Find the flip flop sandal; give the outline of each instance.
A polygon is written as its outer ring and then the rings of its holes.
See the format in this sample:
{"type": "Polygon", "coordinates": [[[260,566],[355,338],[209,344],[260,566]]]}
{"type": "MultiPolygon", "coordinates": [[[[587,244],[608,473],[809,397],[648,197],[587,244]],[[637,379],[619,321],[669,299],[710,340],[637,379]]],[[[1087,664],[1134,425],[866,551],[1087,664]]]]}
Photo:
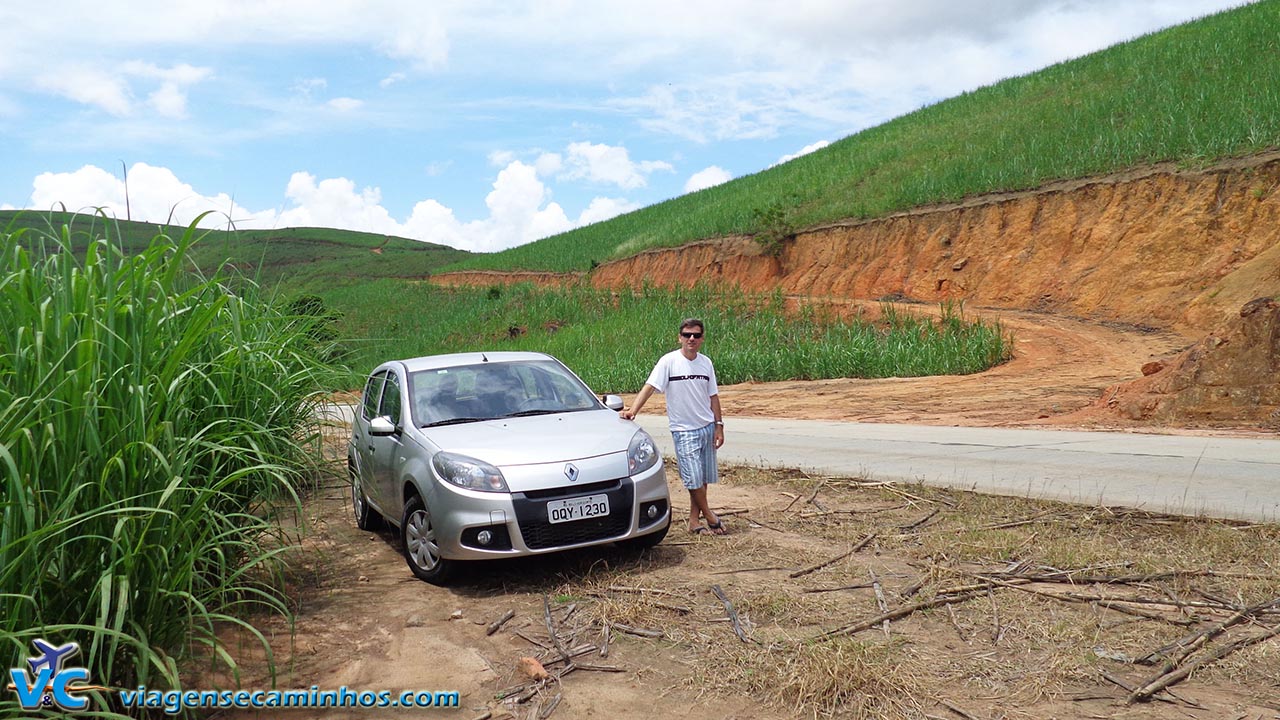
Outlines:
{"type": "Polygon", "coordinates": [[[728,531],[726,526],[722,520],[718,520],[716,523],[708,524],[707,528],[710,533],[717,535],[727,535],[728,531]]]}
{"type": "Polygon", "coordinates": [[[689,530],[690,534],[695,535],[703,535],[712,534],[712,531],[705,527],[700,525],[697,528],[689,530]]]}

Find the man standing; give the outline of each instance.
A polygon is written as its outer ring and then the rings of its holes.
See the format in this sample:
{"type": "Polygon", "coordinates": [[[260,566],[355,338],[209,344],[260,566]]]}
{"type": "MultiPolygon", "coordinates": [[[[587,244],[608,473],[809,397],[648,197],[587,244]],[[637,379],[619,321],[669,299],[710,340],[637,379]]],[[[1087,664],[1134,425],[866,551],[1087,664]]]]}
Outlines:
{"type": "Polygon", "coordinates": [[[724,443],[724,430],[714,367],[711,359],[699,352],[703,344],[704,326],[701,320],[689,318],[682,321],[679,327],[679,348],[660,358],[630,410],[622,410],[620,416],[632,420],[655,391],[666,394],[668,417],[677,457],[679,474],[690,495],[689,532],[696,534],[728,534],[725,525],[709,508],[707,500],[707,484],[718,482],[716,451],[724,443]],[[702,526],[700,518],[706,518],[707,526],[702,526]]]}

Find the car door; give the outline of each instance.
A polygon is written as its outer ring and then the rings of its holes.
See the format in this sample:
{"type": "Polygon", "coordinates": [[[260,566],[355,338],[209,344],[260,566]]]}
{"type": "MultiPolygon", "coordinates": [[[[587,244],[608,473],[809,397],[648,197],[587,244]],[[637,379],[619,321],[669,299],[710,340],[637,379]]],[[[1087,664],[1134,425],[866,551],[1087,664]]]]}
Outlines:
{"type": "Polygon", "coordinates": [[[375,446],[371,443],[372,437],[369,432],[369,421],[376,417],[387,372],[379,371],[371,375],[365,386],[362,401],[353,420],[353,434],[352,441],[356,470],[356,477],[365,495],[375,507],[381,509],[382,504],[377,496],[374,454],[375,446]]]}
{"type": "Polygon", "coordinates": [[[387,417],[398,429],[394,434],[380,437],[369,436],[369,444],[374,448],[371,452],[375,487],[378,505],[388,517],[398,522],[401,506],[400,498],[395,477],[402,451],[403,406],[401,389],[403,384],[397,372],[393,370],[386,373],[377,413],[377,417],[387,417]]]}

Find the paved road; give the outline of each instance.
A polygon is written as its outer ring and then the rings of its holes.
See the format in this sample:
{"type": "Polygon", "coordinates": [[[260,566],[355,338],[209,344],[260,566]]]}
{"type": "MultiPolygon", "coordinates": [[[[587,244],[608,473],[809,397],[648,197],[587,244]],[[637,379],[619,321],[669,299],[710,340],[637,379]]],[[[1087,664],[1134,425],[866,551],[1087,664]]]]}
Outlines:
{"type": "MultiPolygon", "coordinates": [[[[719,453],[722,461],[763,466],[799,468],[827,474],[924,483],[999,494],[1048,498],[1093,505],[1122,506],[1159,512],[1272,522],[1280,521],[1280,438],[1255,439],[1016,429],[919,426],[730,417],[726,419],[726,443],[719,453]]],[[[665,416],[649,414],[637,418],[669,456],[673,451],[665,416]]]]}
{"type": "MultiPolygon", "coordinates": [[[[762,466],[796,468],[834,475],[923,483],[1000,494],[1056,499],[1093,505],[1122,506],[1160,512],[1280,523],[1280,438],[1255,439],[1016,429],[922,426],[730,417],[726,418],[726,445],[720,450],[721,461],[762,466]]],[[[637,418],[669,457],[673,452],[665,415],[646,414],[637,418]]],[[[328,406],[335,421],[350,422],[351,406],[328,406]]]]}

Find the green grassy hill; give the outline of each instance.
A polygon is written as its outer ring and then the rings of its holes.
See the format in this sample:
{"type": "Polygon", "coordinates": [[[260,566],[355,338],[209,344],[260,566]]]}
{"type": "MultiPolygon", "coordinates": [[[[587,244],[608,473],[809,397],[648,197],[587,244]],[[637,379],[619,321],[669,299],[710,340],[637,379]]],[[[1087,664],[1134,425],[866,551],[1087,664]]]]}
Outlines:
{"type": "Polygon", "coordinates": [[[644,208],[615,219],[498,253],[471,257],[447,269],[587,270],[595,263],[632,255],[647,248],[679,245],[698,239],[737,234],[786,235],[800,228],[839,220],[872,218],[927,204],[956,201],[977,194],[1033,188],[1055,180],[1114,172],[1168,160],[1199,166],[1224,158],[1249,154],[1280,146],[1280,0],[1266,0],[1123,43],[1093,54],[955,97],[864,131],[785,164],[721,185],[644,208]]]}
{"type": "MultiPolygon", "coordinates": [[[[311,290],[379,278],[423,279],[442,265],[454,263],[469,256],[468,252],[438,245],[382,235],[324,228],[290,228],[281,230],[199,231],[200,237],[188,255],[202,271],[209,272],[228,262],[268,287],[281,283],[297,290],[311,290]]],[[[186,231],[184,227],[110,219],[88,214],[0,211],[0,231],[27,228],[47,233],[67,226],[74,249],[82,250],[90,238],[106,234],[130,254],[137,254],[145,249],[156,234],[162,233],[178,238],[186,231]]]]}

